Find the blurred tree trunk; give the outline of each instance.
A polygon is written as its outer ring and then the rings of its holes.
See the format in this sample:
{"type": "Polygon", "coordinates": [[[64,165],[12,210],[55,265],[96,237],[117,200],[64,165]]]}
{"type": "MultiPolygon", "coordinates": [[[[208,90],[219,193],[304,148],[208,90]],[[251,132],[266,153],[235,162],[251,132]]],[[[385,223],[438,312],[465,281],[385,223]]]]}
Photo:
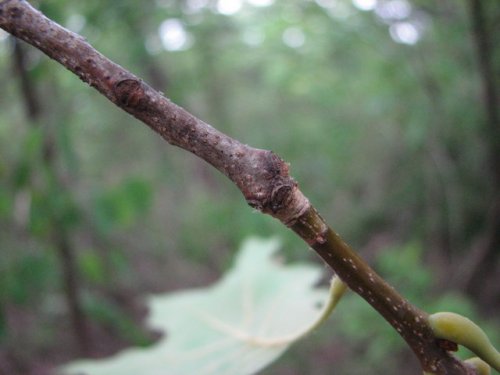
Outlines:
{"type": "Polygon", "coordinates": [[[497,307],[500,300],[500,286],[498,282],[500,275],[498,267],[500,260],[500,124],[498,88],[498,79],[500,72],[496,71],[494,64],[495,46],[494,38],[500,30],[498,23],[500,15],[500,1],[468,0],[470,23],[480,77],[482,94],[485,110],[485,124],[483,132],[486,146],[488,146],[489,164],[491,171],[493,190],[491,207],[487,215],[486,227],[482,236],[466,260],[468,266],[472,268],[469,276],[464,282],[467,291],[485,306],[494,307],[496,300],[497,307]],[[496,32],[492,30],[493,26],[497,28],[496,32]]]}
{"type": "MultiPolygon", "coordinates": [[[[89,353],[90,345],[86,319],[81,304],[79,293],[81,289],[75,259],[75,251],[71,243],[70,234],[66,224],[57,218],[58,212],[50,212],[50,216],[46,219],[50,221],[50,240],[56,250],[61,265],[63,289],[75,338],[80,352],[85,355],[89,353]]],[[[14,72],[18,77],[23,101],[27,118],[33,126],[40,126],[43,115],[37,91],[29,74],[26,59],[26,55],[21,42],[13,37],[13,64],[14,72]]],[[[51,134],[44,134],[43,147],[43,161],[56,185],[56,190],[64,189],[64,183],[58,175],[56,160],[56,147],[51,134]]]]}

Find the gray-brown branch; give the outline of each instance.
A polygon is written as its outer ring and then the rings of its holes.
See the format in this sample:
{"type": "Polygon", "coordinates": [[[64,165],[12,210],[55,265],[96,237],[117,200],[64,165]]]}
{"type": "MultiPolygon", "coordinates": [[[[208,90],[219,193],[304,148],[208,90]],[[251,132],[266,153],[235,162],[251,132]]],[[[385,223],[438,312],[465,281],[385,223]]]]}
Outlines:
{"type": "Polygon", "coordinates": [[[241,191],[249,205],[276,218],[303,238],[352,290],[359,294],[383,316],[406,341],[419,359],[424,370],[437,374],[473,374],[472,370],[445,351],[434,336],[427,322],[427,314],[409,303],[381,278],[329,227],[298,188],[297,184],[289,174],[288,165],[271,151],[253,148],[227,136],[176,105],[135,76],[96,51],[84,38],[60,26],[30,6],[25,0],[2,0],[0,4],[0,27],[17,37],[31,44],[67,68],[118,106],[149,126],[169,143],[189,151],[212,165],[234,182],[241,191]]]}

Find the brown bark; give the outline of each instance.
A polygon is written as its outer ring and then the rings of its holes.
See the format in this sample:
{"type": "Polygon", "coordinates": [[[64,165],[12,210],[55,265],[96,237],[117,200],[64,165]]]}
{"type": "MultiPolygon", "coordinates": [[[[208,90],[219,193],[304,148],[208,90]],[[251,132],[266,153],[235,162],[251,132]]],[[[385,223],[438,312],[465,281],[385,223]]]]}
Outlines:
{"type": "Polygon", "coordinates": [[[61,27],[21,0],[0,0],[0,27],[33,45],[64,66],[100,92],[115,104],[146,124],[171,144],[192,152],[212,165],[234,182],[241,191],[249,205],[278,219],[305,240],[332,269],[336,271],[343,281],[378,311],[397,331],[406,341],[419,359],[424,370],[437,374],[472,374],[471,370],[440,347],[427,322],[427,314],[413,306],[381,278],[328,226],[300,190],[288,171],[288,165],[271,151],[253,148],[225,135],[173,103],[132,74],[111,61],[95,50],[81,37],[61,27]]]}

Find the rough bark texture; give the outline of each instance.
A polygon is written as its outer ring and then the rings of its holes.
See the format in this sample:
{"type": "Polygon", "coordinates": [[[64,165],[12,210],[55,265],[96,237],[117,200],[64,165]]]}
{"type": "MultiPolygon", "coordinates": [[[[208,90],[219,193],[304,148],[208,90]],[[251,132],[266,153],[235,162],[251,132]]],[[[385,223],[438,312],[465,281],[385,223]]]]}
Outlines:
{"type": "Polygon", "coordinates": [[[212,165],[232,180],[242,192],[249,205],[278,219],[304,239],[341,278],[349,287],[360,295],[380,313],[398,332],[407,342],[419,359],[424,370],[438,374],[472,374],[473,372],[443,349],[433,335],[427,323],[427,314],[414,307],[373,271],[324,221],[297,187],[297,183],[290,177],[287,164],[272,152],[250,147],[230,138],[171,102],[160,93],[154,90],[140,79],[109,60],[90,46],[82,37],[67,30],[48,19],[23,0],[5,0],[0,2],[0,27],[38,48],[76,74],[83,81],[95,88],[115,104],[149,126],[171,144],[192,152],[212,165]]]}

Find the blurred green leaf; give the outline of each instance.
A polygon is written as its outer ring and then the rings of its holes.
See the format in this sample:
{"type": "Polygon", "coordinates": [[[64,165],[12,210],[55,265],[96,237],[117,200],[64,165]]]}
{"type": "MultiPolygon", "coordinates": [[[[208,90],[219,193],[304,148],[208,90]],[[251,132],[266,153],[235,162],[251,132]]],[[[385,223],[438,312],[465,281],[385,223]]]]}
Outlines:
{"type": "Polygon", "coordinates": [[[39,156],[43,146],[44,136],[44,132],[47,130],[42,127],[31,127],[28,128],[24,143],[23,150],[24,154],[33,157],[39,156]]]}
{"type": "Polygon", "coordinates": [[[51,217],[52,213],[50,201],[45,194],[41,192],[35,191],[32,193],[30,216],[30,229],[32,233],[39,236],[43,235],[47,235],[51,229],[51,217]]]}
{"type": "Polygon", "coordinates": [[[85,302],[85,311],[90,318],[108,327],[111,327],[117,334],[121,338],[134,345],[145,346],[149,345],[151,341],[141,329],[137,325],[134,320],[118,307],[112,303],[106,300],[89,296],[85,302]]]}
{"type": "Polygon", "coordinates": [[[51,194],[52,202],[52,210],[56,215],[58,225],[64,225],[67,229],[75,226],[79,223],[80,217],[80,210],[78,206],[74,201],[70,191],[58,189],[59,190],[51,194]]]}
{"type": "Polygon", "coordinates": [[[110,359],[76,362],[62,369],[66,373],[86,373],[90,375],[165,374],[253,374],[279,357],[293,341],[290,337],[315,321],[320,312],[318,306],[326,301],[328,292],[324,289],[313,288],[321,274],[321,268],[305,264],[284,266],[271,257],[280,244],[277,240],[253,239],[246,240],[239,253],[234,266],[219,282],[208,288],[163,295],[150,298],[148,303],[151,311],[148,321],[151,327],[166,333],[166,337],[147,349],[130,349],[110,359]]]}
{"type": "Polygon", "coordinates": [[[32,127],[27,130],[21,145],[20,150],[22,152],[19,156],[18,162],[13,172],[13,184],[16,189],[20,189],[27,186],[29,183],[34,165],[40,161],[41,155],[41,151],[43,144],[43,138],[44,134],[42,129],[39,127],[32,127]]]}
{"type": "Polygon", "coordinates": [[[0,185],[0,218],[9,216],[12,210],[13,203],[11,195],[11,193],[7,187],[0,185]]]}
{"type": "Polygon", "coordinates": [[[19,189],[24,187],[28,184],[30,176],[31,171],[31,167],[29,161],[24,159],[23,159],[21,160],[20,160],[13,173],[13,184],[15,188],[19,189]]]}
{"type": "Polygon", "coordinates": [[[91,282],[99,284],[105,282],[106,278],[105,268],[102,259],[99,255],[92,251],[87,251],[80,254],[78,258],[79,268],[81,272],[85,279],[91,282]]]}
{"type": "Polygon", "coordinates": [[[130,178],[121,184],[101,194],[95,201],[95,215],[100,226],[105,230],[109,230],[118,227],[126,228],[133,224],[137,218],[147,212],[151,205],[152,201],[152,190],[150,184],[143,180],[136,178],[130,178]]]}
{"type": "Polygon", "coordinates": [[[52,271],[53,265],[50,261],[50,259],[42,254],[26,254],[10,264],[5,268],[0,270],[0,276],[1,286],[0,299],[8,301],[12,301],[18,304],[26,304],[34,297],[40,295],[50,278],[52,271]]]}
{"type": "Polygon", "coordinates": [[[377,260],[377,267],[381,273],[394,285],[398,285],[398,289],[407,290],[408,293],[407,298],[419,298],[430,286],[433,280],[432,273],[428,268],[424,266],[423,257],[423,248],[420,243],[414,242],[410,242],[406,244],[387,249],[381,253],[377,260]]]}

